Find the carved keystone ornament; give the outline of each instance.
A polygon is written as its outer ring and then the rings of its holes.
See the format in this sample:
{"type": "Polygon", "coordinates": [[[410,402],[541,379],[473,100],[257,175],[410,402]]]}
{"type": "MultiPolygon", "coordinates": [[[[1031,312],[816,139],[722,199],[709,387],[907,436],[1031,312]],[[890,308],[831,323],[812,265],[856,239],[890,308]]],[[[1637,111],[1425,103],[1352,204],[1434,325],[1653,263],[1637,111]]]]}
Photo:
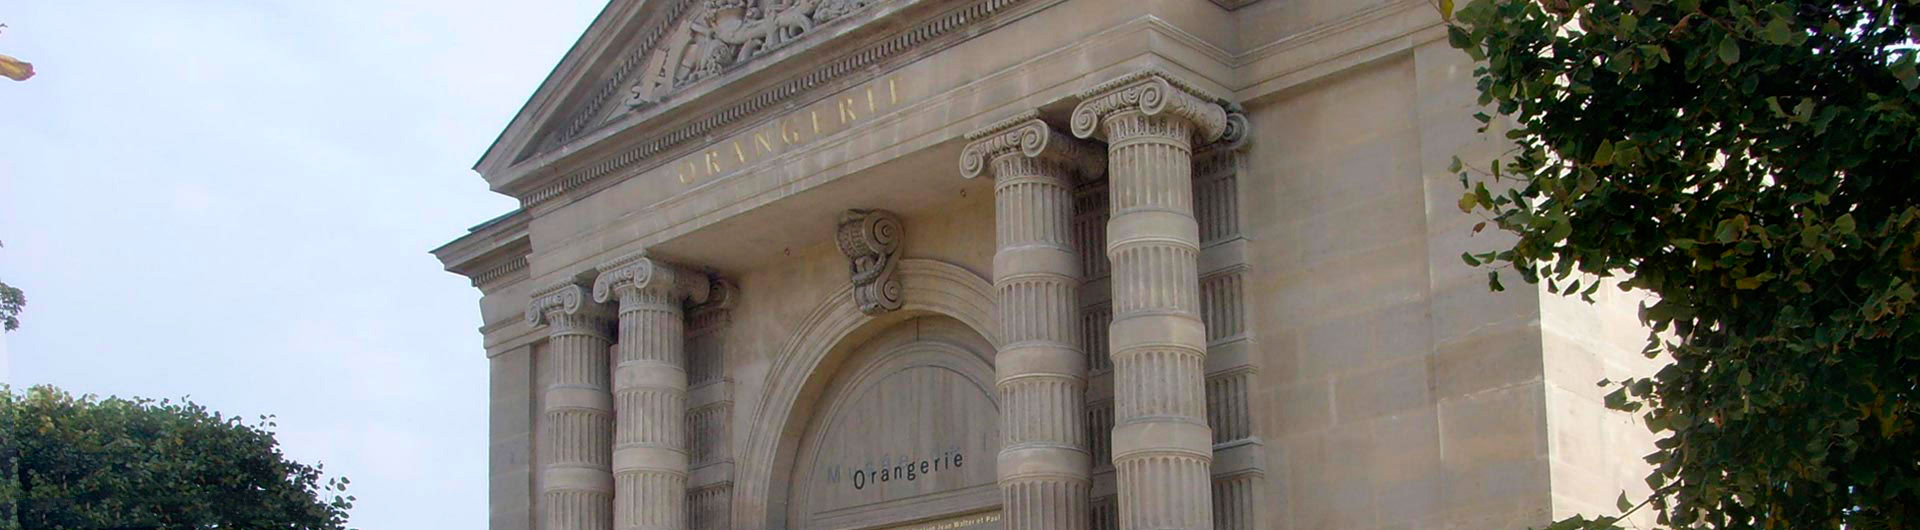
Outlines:
{"type": "Polygon", "coordinates": [[[877,315],[898,309],[903,306],[901,282],[893,276],[898,264],[904,229],[897,216],[884,210],[870,209],[853,209],[843,213],[839,223],[836,240],[841,252],[849,257],[854,300],[862,312],[869,315],[877,315]]]}

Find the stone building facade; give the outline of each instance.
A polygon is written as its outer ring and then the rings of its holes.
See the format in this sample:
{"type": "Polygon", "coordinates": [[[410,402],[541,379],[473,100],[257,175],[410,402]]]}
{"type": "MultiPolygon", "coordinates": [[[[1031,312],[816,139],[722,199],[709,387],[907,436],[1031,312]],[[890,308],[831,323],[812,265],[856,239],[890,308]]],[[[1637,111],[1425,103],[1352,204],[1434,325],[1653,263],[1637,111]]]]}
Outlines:
{"type": "Polygon", "coordinates": [[[492,188],[522,205],[433,252],[480,290],[485,355],[491,366],[490,505],[494,530],[870,529],[1275,529],[1523,528],[1575,513],[1600,513],[1640,486],[1649,436],[1631,417],[1605,411],[1596,381],[1646,369],[1631,297],[1604,292],[1596,305],[1561,299],[1510,278],[1502,294],[1457,256],[1503,242],[1454,206],[1462,191],[1450,159],[1488,160],[1504,148],[1497,134],[1478,134],[1471,62],[1447,46],[1433,3],[1420,0],[612,0],[475,168],[492,188]]]}

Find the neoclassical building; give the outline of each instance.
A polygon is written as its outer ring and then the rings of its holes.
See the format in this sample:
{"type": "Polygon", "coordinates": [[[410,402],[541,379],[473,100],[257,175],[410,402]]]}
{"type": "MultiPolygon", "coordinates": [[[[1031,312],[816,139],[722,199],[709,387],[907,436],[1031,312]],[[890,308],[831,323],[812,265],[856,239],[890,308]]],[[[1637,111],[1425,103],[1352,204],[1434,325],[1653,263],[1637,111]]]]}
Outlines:
{"type": "Polygon", "coordinates": [[[1634,299],[1607,289],[1595,305],[1559,298],[1509,277],[1505,293],[1490,293],[1486,273],[1458,257],[1508,242],[1455,206],[1464,190],[1450,160],[1487,161],[1505,149],[1498,131],[1478,133],[1471,61],[1447,45],[1435,4],[1427,0],[612,0],[476,166],[491,188],[522,204],[433,252],[479,289],[486,362],[491,365],[490,507],[493,530],[874,529],[1261,529],[1524,528],[1576,513],[1607,514],[1622,491],[1641,492],[1649,434],[1629,416],[1605,411],[1596,381],[1645,369],[1634,299]]]}

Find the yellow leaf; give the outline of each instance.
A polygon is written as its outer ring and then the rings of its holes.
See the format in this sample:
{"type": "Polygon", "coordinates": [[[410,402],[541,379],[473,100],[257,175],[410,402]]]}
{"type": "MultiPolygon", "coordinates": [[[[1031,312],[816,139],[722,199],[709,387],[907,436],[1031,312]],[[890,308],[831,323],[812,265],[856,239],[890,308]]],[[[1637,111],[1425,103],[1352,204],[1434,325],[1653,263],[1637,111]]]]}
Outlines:
{"type": "Polygon", "coordinates": [[[1454,4],[1453,0],[1439,0],[1439,7],[1443,20],[1451,23],[1454,10],[1454,4]]]}
{"type": "Polygon", "coordinates": [[[34,75],[33,67],[30,63],[16,59],[10,56],[0,54],[0,77],[6,77],[18,81],[24,81],[30,78],[34,75]]]}

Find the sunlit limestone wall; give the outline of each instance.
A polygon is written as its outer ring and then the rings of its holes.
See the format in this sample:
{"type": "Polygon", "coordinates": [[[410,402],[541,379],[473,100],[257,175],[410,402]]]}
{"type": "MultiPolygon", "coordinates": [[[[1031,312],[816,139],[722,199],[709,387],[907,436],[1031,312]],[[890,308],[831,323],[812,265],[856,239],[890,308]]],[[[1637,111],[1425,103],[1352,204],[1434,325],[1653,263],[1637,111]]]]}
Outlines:
{"type": "MultiPolygon", "coordinates": [[[[1617,514],[1616,499],[1624,492],[1630,502],[1638,503],[1651,493],[1644,480],[1652,467],[1641,458],[1652,451],[1655,438],[1638,416],[1605,409],[1604,396],[1618,387],[1596,385],[1603,378],[1616,382],[1629,377],[1646,377],[1659,370],[1662,362],[1639,355],[1648,333],[1635,317],[1639,304],[1648,298],[1641,292],[1623,293],[1608,283],[1595,293],[1596,304],[1542,292],[1541,317],[1545,350],[1545,386],[1550,428],[1548,437],[1553,489],[1553,511],[1556,519],[1578,514],[1617,514]]],[[[1635,518],[1642,527],[1652,527],[1652,511],[1644,509],[1635,518]]]]}
{"type": "Polygon", "coordinates": [[[1458,257],[1462,252],[1491,250],[1511,240],[1495,231],[1471,233],[1480,218],[1460,213],[1455,204],[1463,189],[1447,168],[1454,154],[1480,166],[1503,149],[1498,134],[1476,134],[1472,64],[1433,30],[1407,37],[1410,48],[1311,79],[1247,104],[1257,131],[1243,183],[1252,261],[1247,284],[1262,360],[1253,399],[1270,466],[1268,528],[1528,528],[1574,513],[1609,513],[1613,499],[1645,473],[1638,457],[1651,448],[1644,431],[1626,415],[1604,411],[1595,381],[1642,368],[1631,300],[1609,295],[1597,307],[1558,298],[1508,275],[1508,293],[1489,293],[1485,270],[1466,266],[1458,257]]]}
{"type": "Polygon", "coordinates": [[[1475,123],[1458,103],[1472,101],[1462,65],[1437,52],[1439,42],[1342,72],[1248,107],[1254,122],[1262,125],[1250,154],[1247,194],[1254,262],[1248,285],[1266,310],[1255,313],[1266,360],[1254,402],[1265,412],[1269,457],[1279,471],[1269,476],[1277,504],[1269,528],[1362,529],[1392,526],[1522,528],[1546,521],[1549,493],[1537,297],[1522,291],[1489,295],[1483,273],[1468,268],[1456,257],[1461,250],[1496,243],[1494,237],[1468,238],[1472,219],[1457,212],[1458,184],[1444,171],[1453,149],[1470,141],[1475,123]]]}

